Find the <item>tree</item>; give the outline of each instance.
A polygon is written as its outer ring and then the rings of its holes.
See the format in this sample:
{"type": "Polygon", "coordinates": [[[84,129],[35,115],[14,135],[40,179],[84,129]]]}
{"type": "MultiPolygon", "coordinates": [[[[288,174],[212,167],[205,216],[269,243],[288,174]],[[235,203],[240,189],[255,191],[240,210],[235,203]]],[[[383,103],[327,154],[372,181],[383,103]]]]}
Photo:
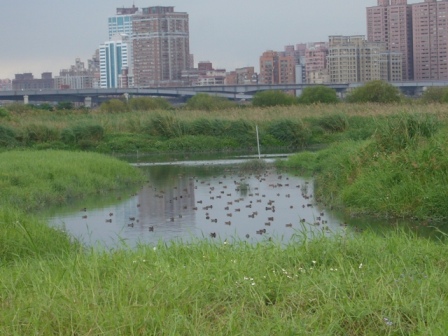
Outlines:
{"type": "Polygon", "coordinates": [[[279,90],[270,90],[268,91],[257,92],[254,96],[252,101],[252,105],[258,107],[265,107],[282,105],[285,106],[295,105],[298,102],[296,97],[279,90]]]}
{"type": "Polygon", "coordinates": [[[307,87],[303,90],[302,95],[298,98],[298,102],[302,104],[310,104],[323,103],[330,104],[338,102],[338,98],[335,90],[326,86],[320,85],[319,86],[307,87]]]}
{"type": "Polygon", "coordinates": [[[398,88],[384,81],[377,80],[369,82],[362,86],[354,89],[347,96],[346,101],[352,103],[364,103],[368,102],[379,103],[396,103],[401,101],[402,99],[401,93],[398,88]]]}

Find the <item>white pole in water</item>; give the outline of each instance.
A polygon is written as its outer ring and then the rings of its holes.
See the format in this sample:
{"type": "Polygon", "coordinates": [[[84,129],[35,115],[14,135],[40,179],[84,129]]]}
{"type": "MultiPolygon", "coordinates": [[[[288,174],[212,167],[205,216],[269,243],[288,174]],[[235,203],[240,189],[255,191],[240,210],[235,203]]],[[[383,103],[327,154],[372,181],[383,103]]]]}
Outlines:
{"type": "Polygon", "coordinates": [[[261,155],[260,148],[259,138],[258,125],[256,125],[256,129],[257,141],[258,153],[259,159],[261,159],[261,155]]]}

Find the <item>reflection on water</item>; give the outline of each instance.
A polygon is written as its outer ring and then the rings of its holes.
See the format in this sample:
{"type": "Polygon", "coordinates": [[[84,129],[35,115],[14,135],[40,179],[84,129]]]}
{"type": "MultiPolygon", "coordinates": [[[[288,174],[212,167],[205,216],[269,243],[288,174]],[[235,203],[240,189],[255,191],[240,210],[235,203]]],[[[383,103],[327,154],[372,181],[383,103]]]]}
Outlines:
{"type": "MultiPolygon", "coordinates": [[[[99,243],[111,247],[124,243],[132,247],[140,242],[154,244],[163,241],[177,240],[188,241],[195,237],[206,237],[210,239],[232,240],[237,239],[254,242],[271,237],[285,241],[304,227],[311,232],[321,232],[328,234],[345,230],[357,231],[366,226],[366,220],[353,224],[354,219],[346,218],[325,209],[315,202],[312,180],[297,176],[284,172],[277,172],[273,169],[256,174],[242,174],[236,166],[210,164],[197,166],[179,164],[177,165],[152,165],[141,167],[148,176],[148,180],[136,194],[111,195],[114,201],[98,207],[93,203],[76,204],[77,210],[61,215],[64,211],[59,209],[59,214],[50,216],[50,224],[65,227],[67,231],[88,245],[99,243]]],[[[375,223],[377,228],[386,229],[391,224],[375,223]]]]}

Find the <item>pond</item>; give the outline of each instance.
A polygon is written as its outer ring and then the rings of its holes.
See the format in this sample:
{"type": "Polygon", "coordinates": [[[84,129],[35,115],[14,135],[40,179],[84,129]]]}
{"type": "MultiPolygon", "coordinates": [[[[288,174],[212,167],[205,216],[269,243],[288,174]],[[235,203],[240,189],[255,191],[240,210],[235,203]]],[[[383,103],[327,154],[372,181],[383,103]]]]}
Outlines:
{"type": "MultiPolygon", "coordinates": [[[[63,228],[86,245],[99,245],[109,247],[127,246],[134,247],[141,243],[154,245],[160,242],[180,241],[187,242],[199,238],[205,238],[225,242],[240,240],[252,243],[267,239],[273,239],[287,242],[292,236],[305,231],[309,234],[324,234],[328,235],[343,231],[356,232],[361,231],[372,223],[377,230],[390,230],[390,227],[404,224],[395,220],[391,222],[348,218],[327,208],[315,200],[313,182],[312,178],[301,177],[289,172],[279,171],[272,167],[256,173],[241,171],[240,164],[245,158],[199,161],[177,161],[168,163],[140,162],[135,165],[145,173],[148,178],[137,193],[124,192],[111,194],[99,199],[86,199],[81,203],[73,204],[63,209],[51,209],[45,214],[51,225],[63,228]]],[[[416,223],[404,223],[408,227],[417,228],[425,234],[430,234],[428,230],[416,223]]],[[[275,160],[264,158],[268,162],[275,160]]]]}

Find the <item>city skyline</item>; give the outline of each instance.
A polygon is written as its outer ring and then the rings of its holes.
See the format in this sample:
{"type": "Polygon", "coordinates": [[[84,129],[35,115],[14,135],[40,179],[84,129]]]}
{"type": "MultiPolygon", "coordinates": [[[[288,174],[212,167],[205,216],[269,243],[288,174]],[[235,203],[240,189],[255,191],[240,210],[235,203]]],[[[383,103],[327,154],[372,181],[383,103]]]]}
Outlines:
{"type": "MultiPolygon", "coordinates": [[[[13,78],[15,73],[31,72],[37,77],[41,72],[50,71],[56,74],[62,69],[69,67],[78,56],[85,62],[102,43],[108,39],[107,18],[115,13],[116,7],[131,6],[133,2],[138,7],[163,5],[174,6],[177,11],[187,12],[190,17],[191,52],[195,58],[195,62],[209,60],[218,68],[234,69],[249,66],[259,67],[259,56],[266,50],[282,50],[285,45],[303,42],[326,41],[329,35],[349,35],[366,33],[366,7],[375,5],[377,0],[347,0],[342,3],[329,0],[317,0],[306,2],[299,2],[292,0],[284,0],[280,8],[276,3],[260,0],[247,0],[243,3],[232,0],[227,1],[225,5],[219,5],[202,1],[191,1],[187,4],[177,0],[161,3],[138,0],[120,1],[108,1],[102,0],[91,3],[86,0],[81,0],[76,3],[60,3],[54,0],[43,0],[38,3],[24,4],[9,0],[3,0],[1,16],[4,24],[10,28],[3,38],[3,45],[9,47],[2,50],[0,66],[0,78],[13,78]],[[348,17],[346,8],[351,8],[348,17]]],[[[408,1],[414,3],[419,1],[408,1]]]]}

